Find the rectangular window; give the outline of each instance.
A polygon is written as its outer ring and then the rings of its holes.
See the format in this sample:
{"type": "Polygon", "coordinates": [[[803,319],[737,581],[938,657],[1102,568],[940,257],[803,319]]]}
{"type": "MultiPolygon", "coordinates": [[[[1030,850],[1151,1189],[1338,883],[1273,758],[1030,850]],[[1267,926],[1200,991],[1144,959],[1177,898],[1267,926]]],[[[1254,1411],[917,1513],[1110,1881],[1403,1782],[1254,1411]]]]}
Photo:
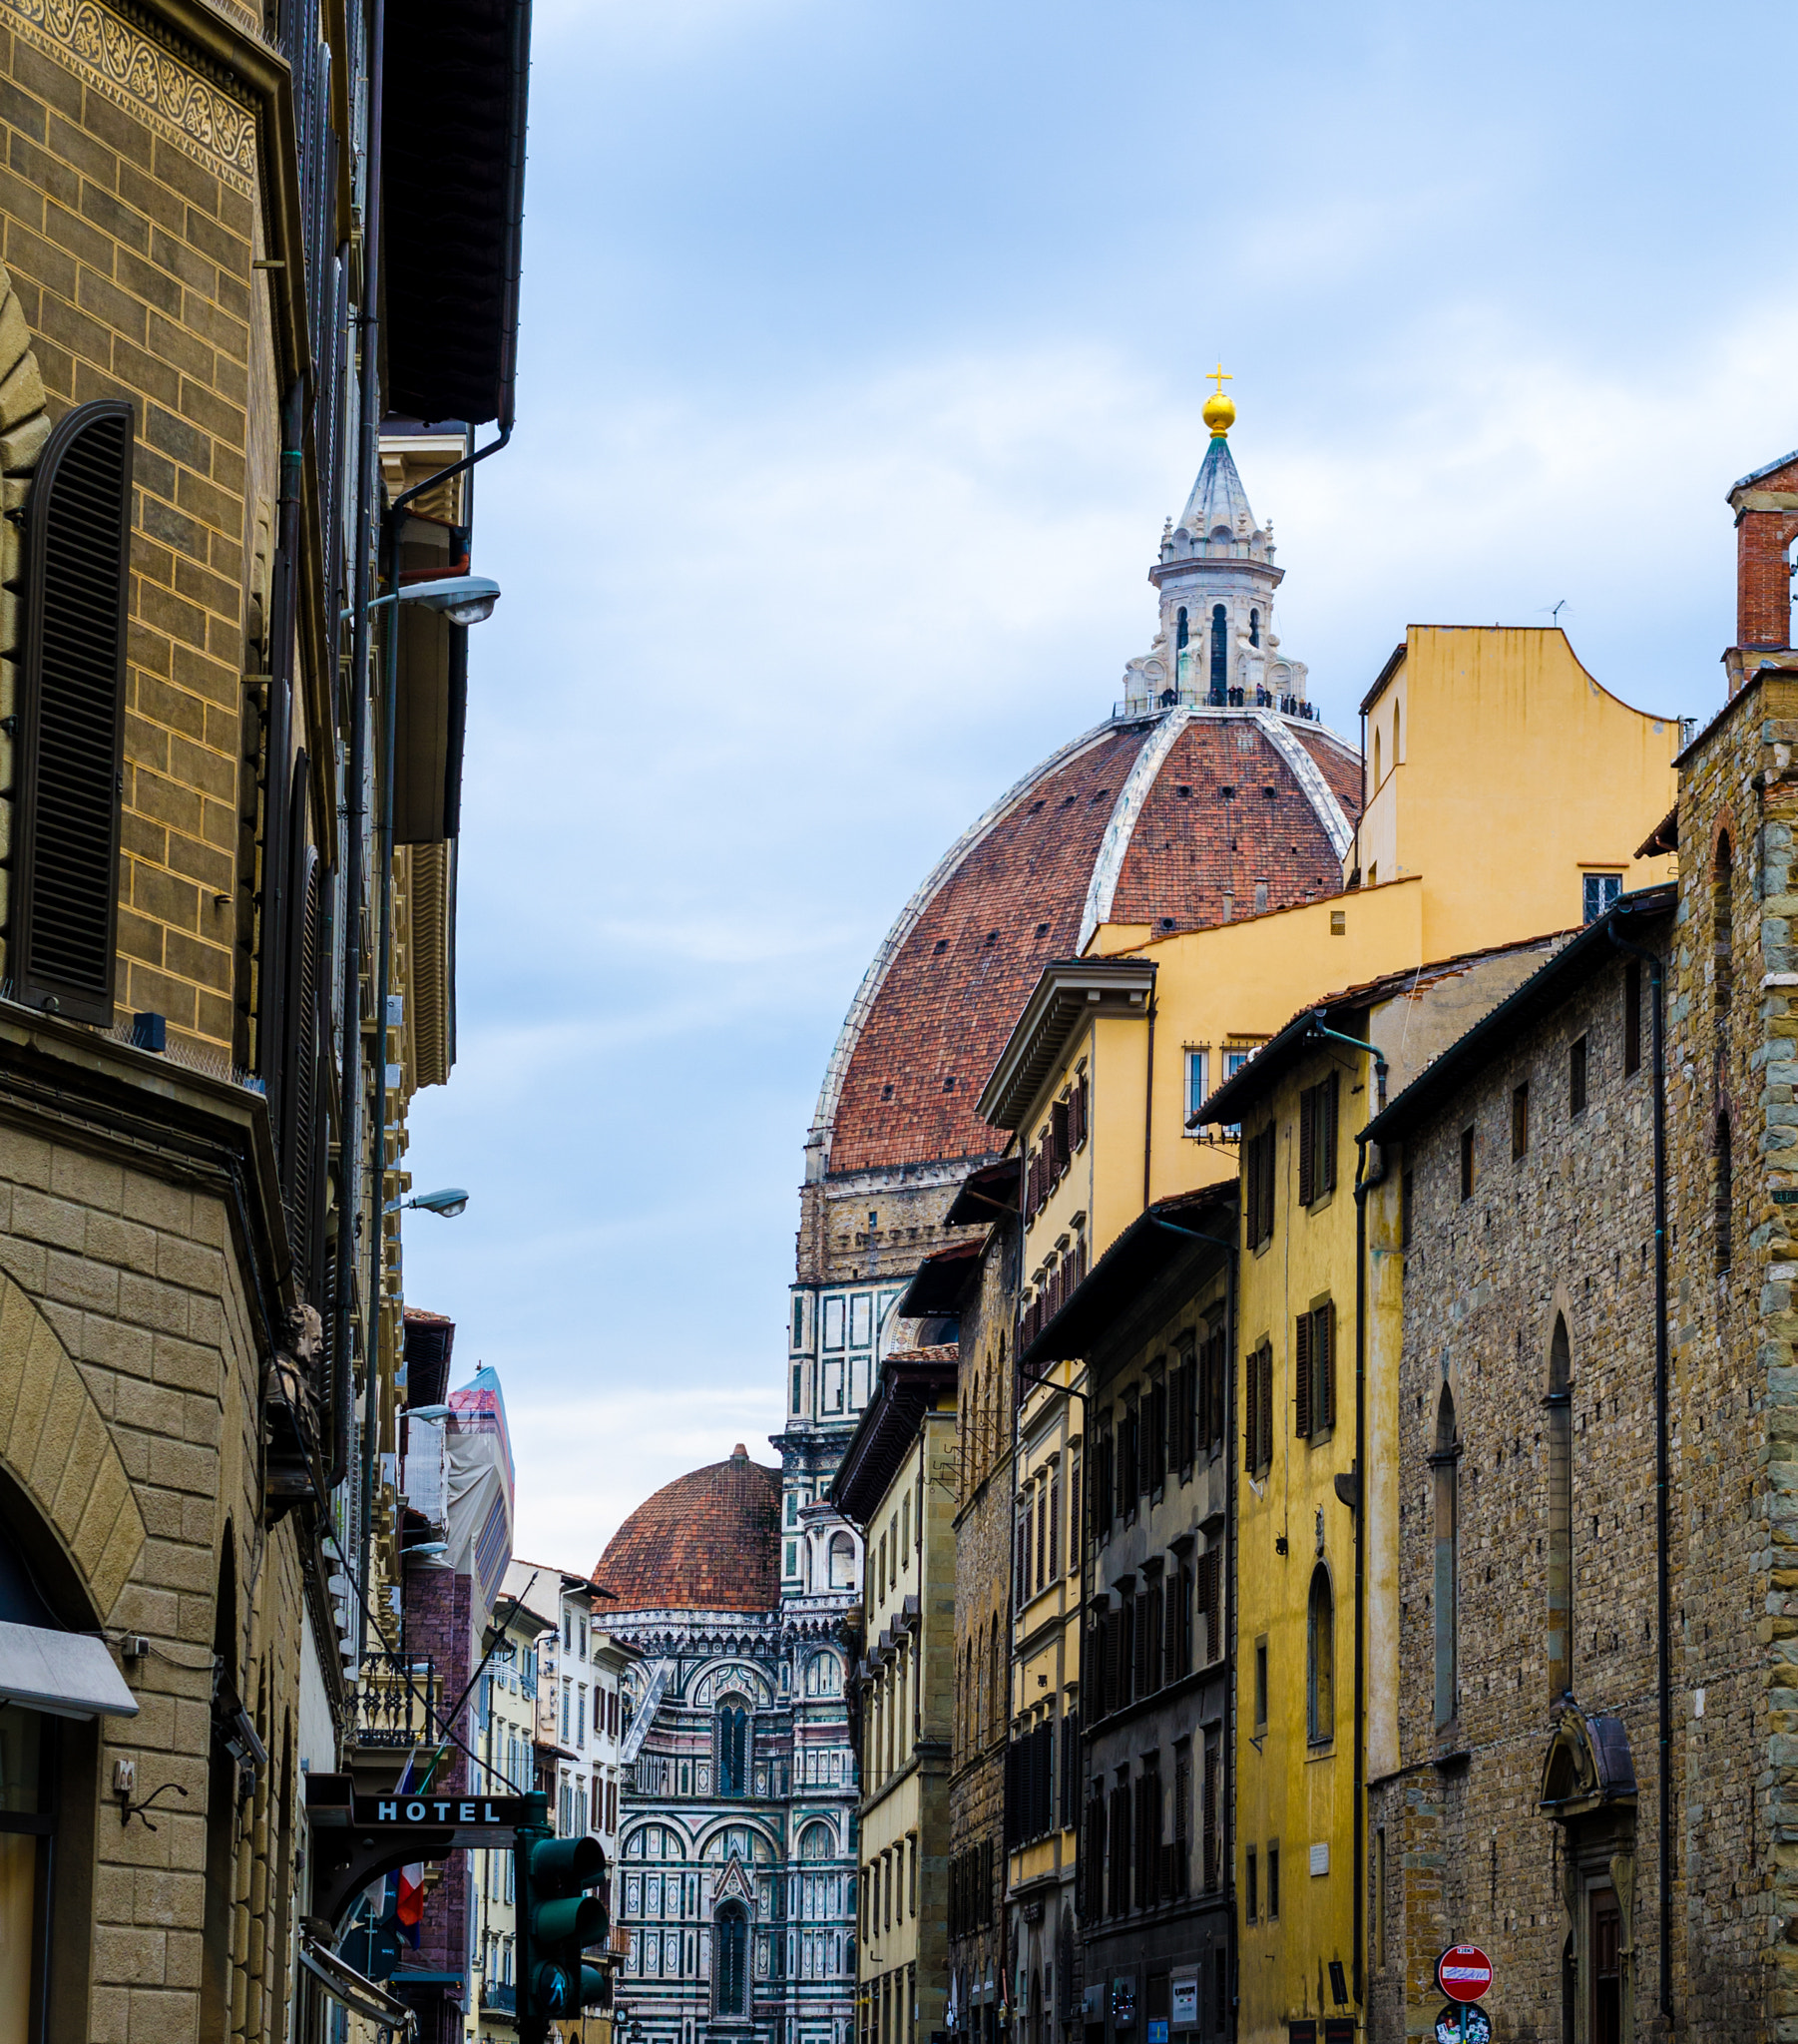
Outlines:
{"type": "Polygon", "coordinates": [[[850,1300],[850,1345],[856,1347],[866,1346],[872,1340],[872,1299],[869,1293],[857,1293],[850,1300]]]}
{"type": "Polygon", "coordinates": [[[1623,1017],[1623,1070],[1626,1077],[1639,1070],[1641,1060],[1641,965],[1639,960],[1631,959],[1625,963],[1623,1017]]]}
{"type": "Polygon", "coordinates": [[[1246,1847],[1244,1889],[1244,1917],[1247,1924],[1255,1924],[1258,1920],[1258,1864],[1256,1847],[1252,1844],[1246,1847]]]}
{"type": "Polygon", "coordinates": [[[1400,1220],[1401,1250],[1408,1251],[1412,1248],[1414,1239],[1414,1176],[1410,1168],[1402,1171],[1400,1187],[1401,1211],[1400,1220]]]}
{"type": "Polygon", "coordinates": [[[1300,1091],[1298,1124],[1299,1154],[1298,1166],[1299,1204],[1309,1207],[1335,1189],[1338,1109],[1338,1075],[1333,1072],[1317,1085],[1300,1091]]]}
{"type": "Polygon", "coordinates": [[[840,1296],[830,1296],[824,1300],[823,1346],[827,1349],[841,1349],[844,1344],[844,1334],[845,1300],[840,1296]]]}
{"type": "Polygon", "coordinates": [[[1335,1375],[1335,1311],[1333,1302],[1326,1302],[1297,1317],[1295,1328],[1294,1364],[1295,1386],[1295,1431],[1300,1438],[1313,1439],[1333,1428],[1335,1375]]]}
{"type": "Polygon", "coordinates": [[[1512,1154],[1514,1161],[1523,1157],[1529,1149],[1529,1086],[1526,1080],[1513,1089],[1511,1118],[1512,1154]]]}
{"type": "Polygon", "coordinates": [[[1266,1636],[1256,1639],[1254,1650],[1254,1724],[1258,1730],[1266,1726],[1268,1707],[1268,1644],[1266,1636]]]}
{"type": "MultiPolygon", "coordinates": [[[[1209,1067],[1208,1052],[1202,1048],[1185,1050],[1186,1080],[1184,1122],[1188,1123],[1208,1096],[1207,1077],[1209,1067]]],[[[1187,1125],[1183,1132],[1190,1137],[1199,1137],[1203,1132],[1201,1128],[1187,1125]]]]}
{"type": "Polygon", "coordinates": [[[1470,1201],[1473,1195],[1475,1172],[1475,1128],[1469,1127],[1462,1132],[1460,1143],[1460,1200],[1464,1203],[1470,1201]]]}
{"type": "Polygon", "coordinates": [[[1570,1117],[1576,1117],[1584,1113],[1587,1103],[1588,1058],[1587,1053],[1588,1038],[1582,1035],[1570,1046],[1569,1087],[1570,1117]]]}
{"type": "Polygon", "coordinates": [[[1605,914],[1616,903],[1620,890],[1620,873],[1587,872],[1582,877],[1582,918],[1584,923],[1589,924],[1605,914]]]}
{"type": "Polygon", "coordinates": [[[1267,1913],[1269,1921],[1278,1920],[1280,1903],[1279,1888],[1280,1852],[1278,1842],[1269,1842],[1267,1849],[1267,1913]]]}

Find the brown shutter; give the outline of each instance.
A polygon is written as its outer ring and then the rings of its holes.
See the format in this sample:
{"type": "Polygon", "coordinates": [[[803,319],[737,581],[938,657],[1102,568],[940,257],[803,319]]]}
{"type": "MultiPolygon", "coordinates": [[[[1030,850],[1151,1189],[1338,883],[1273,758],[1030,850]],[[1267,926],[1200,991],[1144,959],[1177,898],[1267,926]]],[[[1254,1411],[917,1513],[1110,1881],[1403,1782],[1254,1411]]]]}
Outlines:
{"type": "Polygon", "coordinates": [[[1252,1352],[1245,1357],[1244,1373],[1245,1411],[1244,1416],[1245,1468],[1251,1475],[1258,1466],[1259,1434],[1259,1354],[1252,1352]]]}
{"type": "Polygon", "coordinates": [[[1299,1136],[1298,1195],[1299,1205],[1308,1207],[1312,1203],[1315,1189],[1315,1159],[1314,1130],[1318,1088],[1301,1090],[1299,1098],[1298,1127],[1299,1136]]]}
{"type": "Polygon", "coordinates": [[[1334,1425],[1334,1354],[1335,1310],[1332,1302],[1318,1309],[1315,1315],[1314,1347],[1316,1358],[1317,1398],[1317,1422],[1320,1428],[1328,1428],[1334,1425]]]}
{"type": "Polygon", "coordinates": [[[1273,1366],[1271,1342],[1264,1342],[1261,1353],[1261,1381],[1262,1387],[1261,1408],[1262,1448],[1261,1461],[1263,1466],[1271,1466],[1273,1449],[1274,1415],[1272,1391],[1273,1387],[1273,1366]]]}
{"type": "Polygon", "coordinates": [[[20,1002],[105,1026],[114,1020],[131,505],[134,440],[132,407],[121,399],[104,399],[70,409],[53,429],[40,458],[27,506],[23,653],[18,679],[7,971],[20,1002]]]}
{"type": "Polygon", "coordinates": [[[1320,1191],[1331,1192],[1335,1189],[1338,1137],[1340,1075],[1332,1070],[1322,1092],[1321,1156],[1316,1160],[1320,1191]]]}
{"type": "Polygon", "coordinates": [[[1311,1319],[1309,1314],[1302,1314],[1297,1318],[1295,1336],[1295,1431],[1300,1438],[1309,1438],[1313,1429],[1311,1319]]]}
{"type": "Polygon", "coordinates": [[[1262,1240],[1271,1240],[1274,1230],[1277,1140],[1276,1125],[1270,1122],[1262,1134],[1263,1160],[1261,1179],[1262,1225],[1262,1240]]]}

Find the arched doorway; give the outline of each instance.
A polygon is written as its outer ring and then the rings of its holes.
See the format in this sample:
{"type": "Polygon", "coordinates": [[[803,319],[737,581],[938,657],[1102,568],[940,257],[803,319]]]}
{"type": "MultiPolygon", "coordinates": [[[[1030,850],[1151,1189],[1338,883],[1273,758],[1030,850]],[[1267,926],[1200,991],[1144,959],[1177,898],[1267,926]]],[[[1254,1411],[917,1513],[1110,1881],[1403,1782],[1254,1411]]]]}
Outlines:
{"type": "Polygon", "coordinates": [[[747,2002],[747,1916],[741,1904],[733,1900],[720,1907],[714,1922],[713,2009],[715,2015],[726,2018],[746,2018],[749,2012],[747,2002]]]}

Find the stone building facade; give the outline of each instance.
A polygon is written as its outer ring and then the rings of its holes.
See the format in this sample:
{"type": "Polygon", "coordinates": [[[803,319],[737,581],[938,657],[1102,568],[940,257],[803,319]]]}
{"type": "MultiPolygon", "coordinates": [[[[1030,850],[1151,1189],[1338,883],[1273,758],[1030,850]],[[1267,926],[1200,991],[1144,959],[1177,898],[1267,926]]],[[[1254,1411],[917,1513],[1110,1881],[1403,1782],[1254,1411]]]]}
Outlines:
{"type": "MultiPolygon", "coordinates": [[[[1441,2003],[1434,1960],[1448,1943],[1478,1942],[1498,1971],[1492,2007],[1519,2037],[1599,2039],[1645,2034],[1658,2000],[1658,1793],[1654,1099],[1648,969],[1613,938],[1666,955],[1675,900],[1667,888],[1628,896],[1541,967],[1373,1122],[1385,1174],[1401,1184],[1397,1230],[1382,1225],[1371,1254],[1403,1265],[1403,1331],[1397,1361],[1397,1748],[1369,1782],[1369,2034],[1396,2039],[1430,2026],[1441,2003]]],[[[1710,1421],[1716,1411],[1683,1392],[1672,1423],[1710,1421]]],[[[1727,1720],[1732,1700],[1719,1689],[1711,1708],[1727,1720]]]]}
{"type": "MultiPolygon", "coordinates": [[[[0,1618],[54,1640],[54,1681],[11,1660],[0,1672],[8,1784],[2,2032],[25,2039],[320,2037],[330,1998],[300,1957],[330,1952],[347,1912],[320,1873],[307,1789],[336,1772],[366,1729],[366,1661],[392,1631],[401,1573],[394,1417],[401,1379],[396,1195],[404,1186],[404,1099],[453,1061],[453,989],[415,1008],[413,964],[448,952],[454,907],[448,838],[383,859],[384,787],[357,741],[381,709],[380,635],[340,621],[378,592],[368,568],[383,513],[373,447],[385,392],[348,348],[371,296],[399,283],[377,243],[477,284],[448,203],[369,186],[371,9],[19,2],[0,14],[0,1618]],[[410,1012],[388,1038],[360,1025],[376,991],[410,1012]],[[386,903],[398,928],[381,986],[371,938],[386,903]]],[[[442,105],[404,6],[386,10],[385,67],[428,123],[442,105]]],[[[462,419],[511,416],[510,354],[468,337],[462,419]]],[[[390,332],[382,363],[428,402],[443,390],[438,338],[390,332]]],[[[466,108],[469,149],[492,142],[484,115],[522,133],[522,78],[507,72],[466,108]]],[[[429,25],[435,48],[460,48],[468,22],[455,8],[429,25]]],[[[502,318],[517,276],[516,242],[490,283],[502,318]]],[[[514,179],[495,217],[515,225],[523,199],[514,179]]]]}

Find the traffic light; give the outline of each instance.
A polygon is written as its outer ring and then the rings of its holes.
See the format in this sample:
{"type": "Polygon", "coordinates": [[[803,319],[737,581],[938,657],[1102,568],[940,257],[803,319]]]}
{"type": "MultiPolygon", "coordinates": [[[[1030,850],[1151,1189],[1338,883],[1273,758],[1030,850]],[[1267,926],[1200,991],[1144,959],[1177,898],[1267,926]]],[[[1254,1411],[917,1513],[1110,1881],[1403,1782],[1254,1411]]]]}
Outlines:
{"type": "Polygon", "coordinates": [[[528,1797],[534,1821],[520,1827],[517,1841],[519,1970],[518,2020],[521,2044],[544,2044],[550,2023],[567,2024],[604,1995],[605,1974],[583,1963],[584,1949],[605,1940],[610,1922],[604,1896],[587,1891],[605,1882],[606,1858],[598,1840],[589,1835],[561,1839],[549,1834],[546,1796],[538,1792],[528,1797]]]}

